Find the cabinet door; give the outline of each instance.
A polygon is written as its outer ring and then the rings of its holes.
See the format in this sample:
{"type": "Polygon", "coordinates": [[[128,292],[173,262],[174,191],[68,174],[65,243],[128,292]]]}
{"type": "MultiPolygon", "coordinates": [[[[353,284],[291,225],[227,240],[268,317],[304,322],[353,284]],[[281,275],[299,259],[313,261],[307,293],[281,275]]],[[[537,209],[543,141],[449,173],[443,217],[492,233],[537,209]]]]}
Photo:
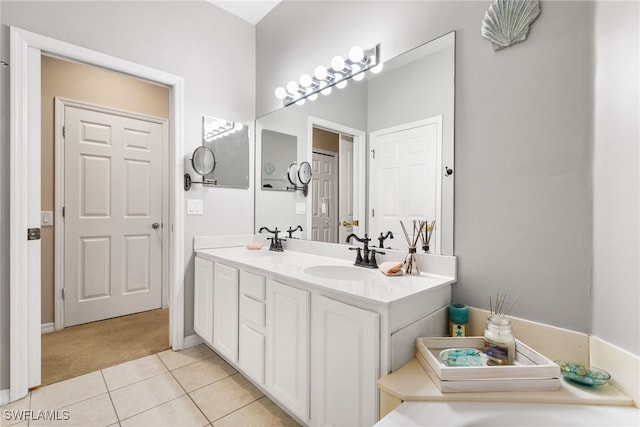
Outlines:
{"type": "Polygon", "coordinates": [[[265,336],[249,327],[241,322],[239,333],[239,365],[244,373],[259,384],[264,385],[265,375],[265,336]]]}
{"type": "Polygon", "coordinates": [[[311,399],[313,403],[313,426],[371,426],[377,422],[377,381],[379,369],[379,314],[348,305],[322,296],[314,296],[312,303],[312,379],[313,389],[311,399]]]}
{"type": "Polygon", "coordinates": [[[238,269],[219,263],[215,263],[214,274],[213,301],[213,346],[219,353],[233,362],[238,362],[238,294],[239,290],[238,279],[238,269]]]}
{"type": "Polygon", "coordinates": [[[209,344],[213,344],[213,277],[214,265],[213,261],[199,257],[195,257],[194,286],[194,330],[199,336],[209,344]]]}
{"type": "Polygon", "coordinates": [[[303,420],[308,420],[309,416],[309,320],[310,298],[309,292],[281,284],[270,279],[267,283],[267,344],[266,367],[266,386],[268,391],[294,414],[303,420]]]}

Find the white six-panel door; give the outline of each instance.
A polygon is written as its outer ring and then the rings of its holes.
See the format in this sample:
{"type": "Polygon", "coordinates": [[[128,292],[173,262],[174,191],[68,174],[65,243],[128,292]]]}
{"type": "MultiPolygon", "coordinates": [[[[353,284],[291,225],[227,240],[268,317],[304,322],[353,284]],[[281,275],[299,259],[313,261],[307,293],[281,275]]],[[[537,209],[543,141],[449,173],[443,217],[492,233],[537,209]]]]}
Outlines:
{"type": "Polygon", "coordinates": [[[313,241],[318,241],[335,243],[337,238],[337,206],[339,201],[337,196],[338,190],[338,176],[337,163],[335,155],[325,154],[313,152],[312,159],[312,179],[311,183],[312,189],[311,193],[313,198],[312,205],[312,224],[311,237],[313,241]]]}
{"type": "Polygon", "coordinates": [[[436,227],[430,243],[439,254],[440,246],[441,198],[442,168],[442,115],[424,120],[375,132],[371,136],[370,183],[369,236],[374,239],[382,232],[392,231],[397,238],[384,242],[397,249],[406,249],[406,244],[399,220],[403,221],[411,238],[411,220],[415,219],[432,221],[436,220],[436,227]]]}
{"type": "Polygon", "coordinates": [[[65,210],[64,274],[65,327],[161,307],[161,231],[162,213],[161,174],[163,126],[159,123],[114,114],[67,106],[65,110],[65,171],[64,200],[65,210]]]}

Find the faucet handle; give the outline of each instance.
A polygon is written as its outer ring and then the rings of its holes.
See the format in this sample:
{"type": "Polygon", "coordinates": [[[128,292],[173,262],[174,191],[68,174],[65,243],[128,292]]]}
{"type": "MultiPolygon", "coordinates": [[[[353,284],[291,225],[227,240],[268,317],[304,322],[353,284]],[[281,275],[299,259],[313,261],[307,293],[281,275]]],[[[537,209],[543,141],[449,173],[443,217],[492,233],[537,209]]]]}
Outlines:
{"type": "Polygon", "coordinates": [[[358,247],[350,247],[349,250],[356,250],[357,252],[355,263],[355,265],[360,265],[364,262],[363,261],[361,253],[362,248],[358,247]]]}
{"type": "Polygon", "coordinates": [[[377,261],[375,256],[376,254],[380,254],[384,255],[386,253],[384,252],[378,251],[377,252],[375,248],[373,249],[372,249],[370,253],[369,266],[372,268],[378,268],[377,261]]]}

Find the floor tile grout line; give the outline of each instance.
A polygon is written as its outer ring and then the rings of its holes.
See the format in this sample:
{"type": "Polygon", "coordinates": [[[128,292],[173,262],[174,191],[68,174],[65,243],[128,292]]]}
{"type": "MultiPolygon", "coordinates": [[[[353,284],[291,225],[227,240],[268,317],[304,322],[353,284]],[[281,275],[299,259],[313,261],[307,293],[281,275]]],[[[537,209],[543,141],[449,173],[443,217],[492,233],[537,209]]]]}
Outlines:
{"type": "Polygon", "coordinates": [[[105,383],[105,387],[107,388],[107,393],[116,417],[118,425],[120,426],[120,417],[113,401],[113,399],[110,391],[106,382],[106,378],[104,377],[104,373],[102,369],[100,372],[105,383]]]}
{"type": "MultiPolygon", "coordinates": [[[[130,419],[138,416],[145,413],[158,408],[169,403],[184,397],[184,396],[188,394],[183,394],[181,395],[173,398],[167,401],[147,409],[141,412],[139,412],[123,419],[122,420],[122,421],[126,421],[130,419]]],[[[206,416],[205,419],[207,419],[206,416]]]]}
{"type": "MultiPolygon", "coordinates": [[[[107,383],[105,377],[105,383],[109,391],[116,391],[125,388],[134,384],[137,384],[152,378],[165,374],[171,371],[164,364],[158,356],[158,358],[166,370],[160,373],[147,377],[141,379],[125,385],[113,389],[113,390],[109,389],[109,385],[107,383]]],[[[134,359],[132,362],[140,359],[134,359]]],[[[128,363],[130,362],[126,362],[124,363],[128,363]]],[[[144,356],[147,357],[149,356],[144,356]]]]}
{"type": "MultiPolygon", "coordinates": [[[[106,392],[102,392],[88,397],[85,397],[80,400],[69,403],[62,406],[53,408],[53,410],[59,410],[66,409],[66,407],[72,406],[95,398],[103,395],[109,392],[108,388],[105,383],[106,392]]],[[[30,402],[29,407],[30,410],[44,410],[50,408],[32,408],[32,398],[30,398],[30,402]]],[[[90,373],[96,373],[100,371],[95,371],[90,373]]],[[[42,391],[42,388],[37,389],[42,391]]],[[[48,386],[43,386],[46,387],[48,386]]]]}
{"type": "Polygon", "coordinates": [[[266,398],[266,395],[263,394],[262,396],[240,407],[239,407],[232,411],[217,419],[213,421],[211,421],[212,426],[214,422],[219,421],[248,406],[262,399],[262,398],[266,398]]]}
{"type": "Polygon", "coordinates": [[[175,380],[184,391],[186,395],[191,401],[200,413],[203,415],[204,419],[208,421],[210,425],[212,425],[212,421],[211,421],[200,407],[194,400],[193,398],[180,382],[174,375],[172,370],[169,370],[170,373],[175,380]]]}
{"type": "MultiPolygon", "coordinates": [[[[218,355],[212,350],[213,355],[205,357],[201,359],[194,360],[184,365],[182,365],[172,368],[169,367],[159,355],[159,353],[157,354],[160,359],[168,370],[171,371],[182,368],[188,366],[189,366],[207,359],[214,357],[221,357],[218,355]]],[[[164,350],[167,351],[174,351],[170,349],[168,350],[164,350]]]]}
{"type": "MultiPolygon", "coordinates": [[[[189,394],[185,392],[185,393],[175,397],[151,407],[131,415],[121,420],[124,421],[136,416],[144,413],[153,409],[155,409],[163,405],[172,401],[180,398],[189,394]]],[[[162,374],[152,377],[148,378],[145,380],[136,382],[131,384],[137,384],[150,379],[167,373],[171,374],[171,370],[162,374]]],[[[184,392],[184,389],[177,379],[172,375],[171,376],[184,392]]],[[[115,409],[115,403],[114,406],[115,409]]],[[[117,409],[116,412],[117,415],[117,409]]],[[[119,390],[121,389],[116,389],[119,390]]]]}
{"type": "Polygon", "coordinates": [[[223,380],[240,373],[238,371],[234,369],[234,373],[228,375],[196,388],[192,390],[187,392],[188,393],[192,393],[214,384],[215,384],[223,380]]]}

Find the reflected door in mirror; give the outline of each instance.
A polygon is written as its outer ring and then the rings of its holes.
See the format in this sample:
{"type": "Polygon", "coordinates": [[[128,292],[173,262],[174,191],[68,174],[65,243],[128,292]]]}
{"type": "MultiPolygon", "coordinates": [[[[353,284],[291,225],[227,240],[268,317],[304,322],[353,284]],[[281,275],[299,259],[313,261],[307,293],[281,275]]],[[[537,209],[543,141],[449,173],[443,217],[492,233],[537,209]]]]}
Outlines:
{"type": "MultiPolygon", "coordinates": [[[[404,236],[399,220],[407,222],[414,219],[436,221],[435,230],[430,244],[435,245],[435,253],[439,253],[440,247],[439,229],[441,218],[441,183],[442,117],[438,116],[432,118],[375,132],[371,136],[372,159],[370,161],[370,202],[369,233],[374,237],[391,230],[396,236],[404,236]]],[[[403,239],[397,239],[389,243],[395,249],[405,249],[403,239]]]]}
{"type": "Polygon", "coordinates": [[[335,243],[337,239],[337,191],[338,187],[337,164],[336,158],[334,154],[317,152],[313,152],[312,161],[312,193],[313,197],[312,206],[312,230],[311,232],[312,240],[318,241],[335,243]]]}

